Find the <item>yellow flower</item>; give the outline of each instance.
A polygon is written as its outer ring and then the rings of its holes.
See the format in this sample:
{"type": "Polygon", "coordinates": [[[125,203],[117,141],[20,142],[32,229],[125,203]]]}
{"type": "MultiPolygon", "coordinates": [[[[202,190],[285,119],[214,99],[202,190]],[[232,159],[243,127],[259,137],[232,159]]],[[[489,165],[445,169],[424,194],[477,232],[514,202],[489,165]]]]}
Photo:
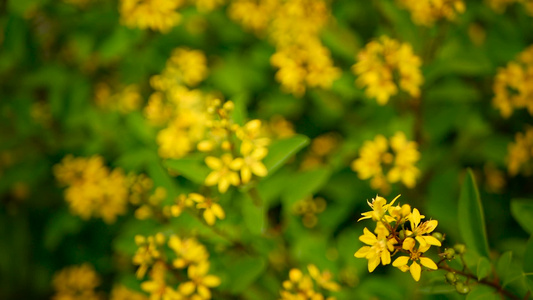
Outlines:
{"type": "Polygon", "coordinates": [[[414,208],[412,213],[408,217],[411,227],[411,231],[406,230],[408,236],[414,236],[419,243],[423,246],[430,245],[441,246],[441,242],[433,236],[424,236],[424,234],[428,234],[432,232],[438,225],[438,221],[434,220],[431,220],[421,223],[421,219],[425,217],[419,213],[418,209],[414,208]]]}
{"type": "Polygon", "coordinates": [[[263,34],[266,29],[278,6],[280,5],[279,0],[232,0],[228,9],[228,14],[231,19],[241,24],[245,29],[250,30],[258,34],[263,34]]]}
{"type": "Polygon", "coordinates": [[[268,150],[265,148],[258,148],[252,149],[252,147],[244,147],[248,144],[243,143],[240,151],[243,157],[238,157],[232,162],[231,167],[234,170],[240,170],[242,184],[247,184],[251,179],[253,174],[260,177],[264,177],[268,174],[268,170],[262,162],[268,153],[268,150]]]}
{"type": "Polygon", "coordinates": [[[372,199],[372,203],[367,201],[368,205],[373,209],[369,212],[362,213],[363,217],[357,220],[359,221],[365,219],[371,219],[378,222],[382,222],[384,218],[387,223],[394,221],[394,219],[386,214],[388,210],[393,203],[402,195],[397,195],[389,204],[385,203],[388,201],[385,198],[378,196],[372,199]]]}
{"type": "Polygon", "coordinates": [[[516,176],[522,169],[527,175],[532,171],[531,163],[531,159],[533,156],[533,127],[527,127],[525,133],[517,133],[515,137],[515,142],[508,145],[508,153],[506,159],[507,163],[508,171],[511,176],[516,176]]]}
{"type": "Polygon", "coordinates": [[[425,26],[432,26],[437,20],[442,19],[454,20],[458,13],[462,13],[466,10],[463,0],[449,0],[445,1],[435,0],[397,0],[401,5],[410,11],[412,20],[417,24],[425,26]]]}
{"type": "Polygon", "coordinates": [[[173,266],[180,269],[184,268],[192,264],[197,264],[207,260],[209,255],[205,247],[194,238],[188,238],[182,239],[177,236],[173,235],[169,238],[168,245],[175,253],[177,257],[173,262],[173,266]]]}
{"type": "Polygon", "coordinates": [[[289,272],[289,280],[285,280],[282,285],[285,290],[281,292],[281,300],[311,299],[315,294],[313,283],[311,279],[308,275],[304,275],[300,270],[296,269],[291,269],[289,272]]]}
{"type": "Polygon", "coordinates": [[[111,223],[115,222],[118,216],[126,213],[129,193],[127,179],[122,170],[118,168],[111,170],[104,165],[102,156],[94,156],[90,158],[74,158],[71,154],[64,158],[60,164],[54,166],[54,173],[58,181],[62,184],[67,186],[65,193],[65,198],[72,213],[79,216],[84,219],[88,219],[92,217],[100,217],[107,223],[111,223]]]}
{"type": "Polygon", "coordinates": [[[387,193],[390,189],[389,183],[394,183],[400,181],[409,188],[413,188],[416,184],[416,180],[419,175],[419,171],[415,164],[420,158],[420,154],[417,149],[417,143],[407,140],[403,132],[398,132],[390,139],[390,143],[383,135],[377,135],[373,141],[365,141],[359,152],[359,158],[353,161],[351,165],[352,169],[358,173],[358,177],[364,180],[371,179],[370,183],[372,188],[381,190],[382,193],[387,193]]]}
{"type": "Polygon", "coordinates": [[[187,274],[190,281],[180,284],[178,289],[180,293],[186,296],[189,296],[195,292],[203,299],[211,299],[211,293],[209,289],[220,285],[220,280],[217,276],[211,275],[206,275],[209,270],[209,264],[206,260],[196,265],[192,265],[188,267],[187,274]]]}
{"type": "Polygon", "coordinates": [[[89,300],[98,300],[102,298],[95,292],[95,288],[100,285],[100,279],[92,266],[86,263],[81,265],[68,267],[55,274],[52,282],[56,293],[52,298],[54,300],[68,299],[89,300]]]}
{"type": "Polygon", "coordinates": [[[204,196],[196,193],[189,194],[189,199],[197,203],[196,208],[199,209],[204,209],[203,216],[207,224],[213,226],[217,218],[221,220],[225,218],[225,214],[223,209],[219,204],[214,202],[213,199],[204,196]]]}
{"type": "Polygon", "coordinates": [[[238,186],[240,183],[239,177],[237,173],[231,169],[231,165],[233,164],[234,160],[231,154],[227,153],[222,155],[220,159],[215,157],[210,156],[205,159],[207,166],[213,170],[205,179],[205,184],[208,186],[218,185],[218,189],[220,193],[225,193],[228,189],[230,185],[238,186]]]}
{"type": "Polygon", "coordinates": [[[438,267],[430,258],[421,256],[428,250],[430,246],[429,244],[425,246],[419,246],[418,250],[413,250],[414,244],[414,239],[408,240],[407,238],[403,245],[403,249],[410,251],[410,256],[400,256],[394,261],[392,265],[398,268],[404,272],[409,270],[411,274],[415,281],[419,281],[421,273],[421,266],[416,262],[419,261],[424,266],[430,269],[437,270],[438,267]],[[410,259],[412,262],[410,266],[407,265],[410,259]]]}
{"type": "Polygon", "coordinates": [[[156,263],[150,273],[151,280],[146,281],[141,283],[141,289],[146,292],[150,294],[150,300],[168,300],[165,296],[169,288],[165,281],[165,276],[167,268],[165,265],[165,263],[160,261],[156,263]]]}
{"type": "Polygon", "coordinates": [[[332,279],[332,273],[328,271],[325,271],[321,273],[315,265],[311,264],[309,265],[308,266],[308,270],[311,277],[316,281],[318,285],[327,290],[332,291],[336,291],[340,290],[340,285],[330,279],[332,279]]]}
{"type": "Polygon", "coordinates": [[[143,294],[134,291],[129,289],[123,285],[117,285],[119,286],[114,286],[111,292],[110,299],[111,300],[148,300],[148,297],[147,297],[143,294]]]}
{"type": "Polygon", "coordinates": [[[135,243],[137,244],[138,248],[132,260],[134,265],[140,266],[136,273],[137,278],[142,278],[146,273],[148,269],[155,261],[161,257],[161,253],[158,248],[160,246],[164,244],[166,238],[163,234],[159,233],[154,236],[150,236],[146,237],[139,235],[135,235],[135,243]]]}
{"type": "Polygon", "coordinates": [[[384,265],[391,263],[391,254],[394,250],[394,244],[397,243],[395,239],[391,238],[390,239],[385,236],[381,230],[377,236],[372,233],[365,226],[363,235],[358,238],[363,242],[368,245],[360,248],[354,255],[355,257],[360,258],[364,258],[368,259],[368,268],[369,272],[373,272],[380,262],[384,265]]]}
{"type": "Polygon", "coordinates": [[[184,4],[185,0],[121,0],[119,10],[121,17],[121,22],[125,25],[131,28],[139,28],[144,29],[148,28],[162,32],[166,32],[179,23],[181,19],[181,15],[175,11],[184,4]]]}
{"type": "Polygon", "coordinates": [[[370,98],[375,98],[380,105],[385,105],[388,101],[390,97],[396,95],[400,89],[406,92],[412,97],[417,98],[420,96],[420,87],[423,81],[422,74],[420,70],[421,63],[421,59],[413,53],[411,46],[383,36],[378,40],[372,41],[366,45],[364,49],[360,51],[357,57],[357,63],[353,65],[352,70],[358,77],[356,84],[366,88],[365,93],[370,98]],[[394,79],[396,73],[399,75],[398,81],[394,79]]]}
{"type": "Polygon", "coordinates": [[[187,208],[185,207],[191,207],[193,204],[191,200],[184,194],[182,194],[175,198],[175,204],[170,206],[165,207],[164,211],[165,211],[168,216],[176,217],[180,216],[182,212],[187,208]]]}

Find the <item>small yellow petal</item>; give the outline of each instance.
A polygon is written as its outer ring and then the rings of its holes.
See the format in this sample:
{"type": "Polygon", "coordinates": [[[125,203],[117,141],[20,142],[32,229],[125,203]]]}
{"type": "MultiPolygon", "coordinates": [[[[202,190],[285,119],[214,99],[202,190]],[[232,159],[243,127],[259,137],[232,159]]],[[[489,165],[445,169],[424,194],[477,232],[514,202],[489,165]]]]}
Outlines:
{"type": "Polygon", "coordinates": [[[420,257],[420,261],[422,265],[426,267],[437,271],[438,267],[430,258],[424,257],[420,257]]]}
{"type": "Polygon", "coordinates": [[[419,281],[421,273],[421,268],[419,264],[415,262],[414,261],[410,267],[410,272],[415,281],[419,281]]]}
{"type": "Polygon", "coordinates": [[[407,256],[400,256],[394,261],[392,265],[395,267],[400,267],[406,265],[407,265],[408,261],[409,261],[409,257],[407,256]]]}
{"type": "Polygon", "coordinates": [[[214,169],[212,170],[217,170],[221,168],[222,168],[222,161],[219,159],[215,157],[210,156],[205,158],[205,162],[209,168],[214,169]]]}

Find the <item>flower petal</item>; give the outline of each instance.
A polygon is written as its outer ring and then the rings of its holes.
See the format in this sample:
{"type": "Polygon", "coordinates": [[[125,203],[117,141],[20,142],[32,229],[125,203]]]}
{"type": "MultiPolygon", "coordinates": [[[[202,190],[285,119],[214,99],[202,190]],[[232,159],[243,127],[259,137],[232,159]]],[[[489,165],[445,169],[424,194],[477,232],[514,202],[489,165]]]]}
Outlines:
{"type": "Polygon", "coordinates": [[[422,265],[430,269],[437,270],[438,268],[438,267],[430,258],[426,257],[421,257],[419,258],[422,265]]]}
{"type": "Polygon", "coordinates": [[[395,267],[400,267],[406,265],[407,265],[408,261],[409,261],[409,257],[407,256],[400,256],[394,261],[392,265],[395,267]]]}
{"type": "Polygon", "coordinates": [[[414,261],[410,267],[410,272],[415,281],[419,281],[421,273],[421,268],[419,264],[415,262],[414,261]]]}

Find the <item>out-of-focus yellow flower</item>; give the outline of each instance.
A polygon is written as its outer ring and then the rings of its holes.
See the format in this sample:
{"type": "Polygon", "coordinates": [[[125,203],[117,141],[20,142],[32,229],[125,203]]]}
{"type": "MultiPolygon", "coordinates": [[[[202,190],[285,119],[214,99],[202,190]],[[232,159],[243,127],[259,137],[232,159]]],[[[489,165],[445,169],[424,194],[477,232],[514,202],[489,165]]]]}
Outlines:
{"type": "Polygon", "coordinates": [[[172,263],[175,268],[181,269],[194,264],[198,264],[208,259],[209,255],[205,247],[194,238],[184,238],[182,239],[175,235],[171,235],[168,241],[168,245],[175,253],[177,257],[172,263]]]}
{"type": "Polygon", "coordinates": [[[121,17],[121,22],[125,25],[131,28],[150,29],[163,32],[167,32],[181,21],[181,15],[176,10],[184,4],[185,0],[121,0],[120,3],[119,10],[121,17]]]}
{"type": "Polygon", "coordinates": [[[143,278],[150,266],[154,264],[157,260],[161,258],[162,254],[158,248],[165,244],[166,237],[161,233],[159,233],[154,236],[149,236],[147,237],[139,235],[135,235],[135,243],[137,244],[138,248],[132,260],[134,265],[138,265],[139,267],[136,273],[137,278],[143,278]]]}
{"type": "Polygon", "coordinates": [[[336,133],[329,133],[323,134],[313,139],[311,143],[310,149],[304,158],[300,166],[302,170],[307,170],[322,166],[327,163],[329,157],[333,155],[334,151],[338,148],[340,142],[340,138],[336,133]]]}
{"type": "Polygon", "coordinates": [[[141,283],[141,289],[146,292],[150,294],[150,300],[166,300],[169,298],[165,296],[170,287],[167,286],[165,279],[167,268],[164,262],[158,260],[154,265],[150,273],[150,280],[141,283]]]}
{"type": "Polygon", "coordinates": [[[341,288],[338,284],[331,280],[331,274],[327,271],[321,274],[319,270],[313,265],[309,265],[308,270],[311,276],[304,274],[301,270],[294,268],[289,271],[289,279],[284,281],[282,284],[283,288],[280,292],[281,300],[334,300],[334,297],[326,297],[325,294],[328,291],[337,291],[341,288]],[[324,293],[315,290],[313,279],[316,280],[317,285],[325,290],[324,293]]]}
{"type": "Polygon", "coordinates": [[[529,0],[486,0],[487,4],[494,10],[499,13],[503,13],[507,7],[508,6],[513,4],[514,3],[519,3],[523,5],[528,13],[528,14],[533,16],[533,1],[529,0]]]}
{"type": "Polygon", "coordinates": [[[196,265],[192,265],[188,267],[187,274],[190,280],[179,285],[178,289],[181,294],[191,297],[195,292],[202,299],[211,299],[211,292],[209,289],[220,285],[220,279],[216,276],[207,274],[210,266],[208,261],[204,261],[196,265]]]}
{"type": "Polygon", "coordinates": [[[308,228],[311,228],[317,225],[318,219],[316,215],[323,212],[326,208],[327,205],[325,200],[320,197],[315,198],[309,197],[299,201],[294,204],[293,209],[294,213],[298,215],[302,215],[303,216],[302,220],[304,225],[308,228]]]}
{"type": "Polygon", "coordinates": [[[96,85],[95,92],[95,101],[98,106],[105,109],[118,111],[124,114],[126,114],[139,109],[141,105],[142,99],[138,86],[133,84],[124,87],[120,89],[120,91],[116,93],[112,93],[111,87],[107,84],[102,82],[96,85]]]}
{"type": "Polygon", "coordinates": [[[196,193],[192,193],[187,197],[191,200],[197,203],[196,206],[197,209],[204,209],[203,216],[205,220],[208,225],[214,225],[217,218],[221,220],[225,218],[225,213],[221,206],[210,198],[196,193]]]}
{"type": "Polygon", "coordinates": [[[489,163],[484,165],[483,171],[484,171],[485,184],[486,188],[489,192],[497,193],[501,193],[506,184],[505,173],[500,170],[495,166],[489,163]]]}
{"type": "Polygon", "coordinates": [[[118,286],[113,287],[112,292],[111,290],[110,300],[148,300],[148,297],[141,293],[133,291],[122,285],[118,285],[118,286]]]}
{"type": "Polygon", "coordinates": [[[411,13],[411,17],[414,23],[421,25],[430,27],[437,21],[441,19],[454,20],[458,14],[462,13],[466,10],[465,3],[461,0],[398,0],[399,4],[405,8],[411,13]]]}
{"type": "Polygon", "coordinates": [[[182,194],[175,198],[175,204],[168,206],[167,205],[164,209],[164,213],[169,217],[176,217],[180,216],[183,211],[188,207],[189,207],[193,206],[193,202],[191,200],[187,195],[183,194],[182,194]]]}
{"type": "Polygon", "coordinates": [[[240,180],[238,175],[231,167],[234,161],[232,154],[226,153],[219,158],[214,157],[210,156],[205,159],[207,166],[213,170],[205,179],[205,184],[208,186],[218,185],[218,189],[220,193],[225,193],[228,189],[230,185],[238,186],[240,184],[240,180]]]}
{"type": "Polygon", "coordinates": [[[92,217],[99,217],[108,223],[112,223],[116,221],[117,216],[125,213],[127,209],[128,198],[129,192],[126,177],[121,169],[109,170],[103,163],[103,158],[99,156],[94,156],[90,158],[74,158],[71,154],[64,158],[60,164],[54,166],[54,173],[60,184],[67,186],[65,193],[65,199],[69,204],[70,209],[73,214],[78,215],[84,219],[88,219],[92,217]]]}
{"type": "Polygon", "coordinates": [[[288,121],[283,117],[279,115],[275,115],[269,120],[268,127],[264,129],[267,131],[267,135],[273,138],[278,138],[282,139],[284,138],[288,138],[295,135],[294,126],[291,122],[288,121]]]}
{"type": "Polygon", "coordinates": [[[419,175],[419,171],[415,164],[420,158],[420,154],[417,149],[417,143],[407,140],[403,132],[397,132],[390,140],[390,144],[384,136],[380,135],[376,136],[374,140],[365,142],[359,151],[360,157],[352,162],[351,166],[354,171],[358,173],[359,178],[364,180],[371,179],[371,187],[375,189],[380,189],[383,193],[387,193],[390,188],[389,183],[401,182],[409,188],[413,188],[416,184],[416,179],[419,175]]]}
{"type": "Polygon", "coordinates": [[[203,52],[199,50],[194,50],[186,48],[177,48],[172,51],[171,57],[167,60],[165,68],[160,75],[156,75],[151,79],[151,83],[154,88],[165,91],[180,85],[184,85],[192,87],[197,85],[207,77],[207,60],[203,52]]]}
{"type": "Polygon", "coordinates": [[[507,118],[511,116],[514,109],[519,109],[526,108],[531,116],[533,113],[533,46],[531,46],[519,54],[517,61],[509,62],[505,68],[500,68],[495,78],[493,86],[494,95],[493,104],[500,112],[503,117],[507,118]]]}
{"type": "Polygon", "coordinates": [[[90,264],[85,263],[81,265],[68,267],[55,274],[53,280],[53,286],[56,294],[51,298],[54,300],[61,300],[65,299],[76,300],[99,300],[103,298],[95,290],[96,287],[100,285],[100,279],[98,275],[90,264]]]}
{"type": "Polygon", "coordinates": [[[264,34],[272,18],[274,13],[280,4],[281,4],[279,0],[232,0],[228,9],[228,14],[231,19],[241,24],[246,29],[254,32],[260,35],[264,34]]]}
{"type": "Polygon", "coordinates": [[[508,153],[506,159],[507,163],[508,171],[511,176],[516,176],[521,170],[524,174],[529,175],[533,171],[533,167],[531,163],[531,160],[533,156],[533,128],[527,128],[525,133],[517,133],[515,137],[515,142],[508,145],[508,153]]]}
{"type": "Polygon", "coordinates": [[[225,0],[190,0],[190,2],[194,3],[198,10],[198,11],[203,12],[207,12],[211,11],[215,9],[221,5],[224,4],[225,0]]]}
{"type": "Polygon", "coordinates": [[[353,65],[352,70],[358,77],[355,83],[360,86],[366,88],[365,93],[370,98],[375,98],[379,105],[384,105],[388,102],[390,97],[396,95],[400,89],[407,93],[412,97],[417,98],[420,96],[420,87],[423,82],[423,78],[420,68],[422,62],[420,58],[414,54],[411,46],[406,43],[401,43],[383,35],[380,39],[372,41],[366,45],[364,49],[360,51],[357,57],[357,63],[353,65]]]}

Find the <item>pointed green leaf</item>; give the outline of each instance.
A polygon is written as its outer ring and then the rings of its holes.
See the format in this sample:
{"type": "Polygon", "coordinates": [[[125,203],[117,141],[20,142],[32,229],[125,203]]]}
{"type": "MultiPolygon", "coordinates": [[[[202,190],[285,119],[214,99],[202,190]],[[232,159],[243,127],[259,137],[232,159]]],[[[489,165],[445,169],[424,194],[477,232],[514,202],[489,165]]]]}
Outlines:
{"type": "Polygon", "coordinates": [[[523,268],[523,269],[527,284],[531,292],[533,293],[533,258],[532,260],[533,254],[533,237],[532,235],[527,243],[526,248],[524,255],[523,268]]]}
{"type": "Polygon", "coordinates": [[[259,206],[253,203],[252,199],[247,195],[243,195],[243,201],[241,205],[244,222],[250,231],[254,234],[259,235],[263,233],[266,229],[266,219],[264,205],[259,206]]]}
{"type": "Polygon", "coordinates": [[[324,168],[298,173],[288,180],[287,186],[291,187],[285,191],[283,195],[284,203],[290,205],[296,202],[314,194],[326,183],[329,178],[331,174],[331,170],[324,168]]]}
{"type": "Polygon", "coordinates": [[[176,172],[186,178],[197,184],[203,184],[206,178],[210,171],[210,169],[204,164],[202,160],[196,159],[179,159],[177,160],[171,159],[165,161],[164,165],[171,170],[176,172]]]}
{"type": "Polygon", "coordinates": [[[468,249],[474,251],[480,255],[487,257],[489,257],[489,250],[485,225],[483,209],[478,190],[472,170],[469,168],[461,188],[461,189],[458,207],[458,222],[461,235],[468,249]]]}
{"type": "Polygon", "coordinates": [[[503,253],[498,260],[496,266],[496,270],[499,277],[503,282],[508,276],[510,270],[510,266],[512,261],[512,252],[510,251],[506,251],[508,252],[503,253]]]}
{"type": "Polygon", "coordinates": [[[309,138],[305,136],[301,135],[295,135],[295,136],[285,139],[275,141],[270,145],[268,154],[263,161],[270,175],[278,169],[294,155],[304,147],[309,144],[309,138]]]}
{"type": "Polygon", "coordinates": [[[478,282],[485,278],[490,274],[491,270],[491,264],[489,260],[485,257],[481,257],[478,262],[477,271],[478,282]]]}
{"type": "Polygon", "coordinates": [[[231,259],[230,265],[228,265],[229,285],[228,289],[231,293],[236,295],[241,293],[248,288],[251,284],[255,282],[265,269],[267,265],[264,258],[244,257],[235,261],[235,259],[231,259]]]}
{"type": "Polygon", "coordinates": [[[511,212],[514,218],[521,226],[524,230],[530,234],[533,234],[533,200],[529,199],[513,199],[511,202],[511,212]]]}

